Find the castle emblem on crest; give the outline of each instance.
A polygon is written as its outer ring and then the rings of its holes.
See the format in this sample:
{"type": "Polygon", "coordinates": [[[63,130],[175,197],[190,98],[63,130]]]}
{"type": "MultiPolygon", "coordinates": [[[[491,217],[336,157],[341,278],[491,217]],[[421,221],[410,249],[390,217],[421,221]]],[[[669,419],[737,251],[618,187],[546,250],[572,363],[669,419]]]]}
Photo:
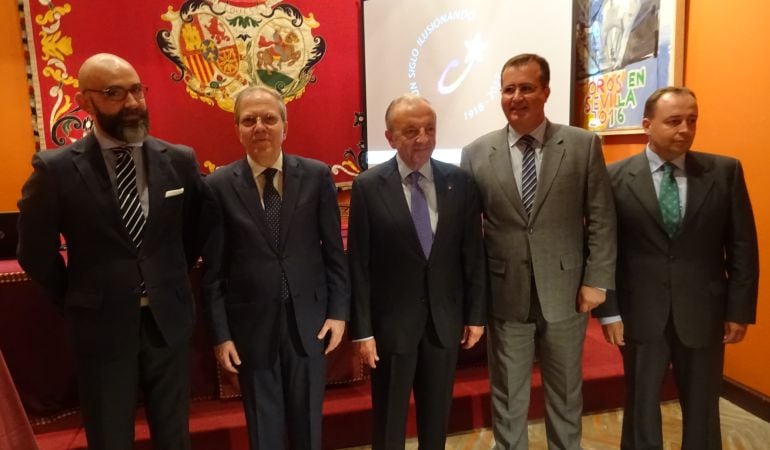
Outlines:
{"type": "Polygon", "coordinates": [[[172,75],[173,79],[184,82],[188,93],[191,97],[211,105],[215,104],[225,111],[233,111],[234,96],[246,86],[261,85],[271,87],[281,93],[286,102],[301,97],[308,83],[315,82],[312,69],[321,59],[325,51],[325,40],[311,32],[320,25],[311,14],[304,16],[294,5],[280,4],[281,0],[187,0],[177,12],[172,6],[160,17],[171,25],[171,29],[158,31],[156,39],[162,53],[177,66],[178,72],[172,75]]]}

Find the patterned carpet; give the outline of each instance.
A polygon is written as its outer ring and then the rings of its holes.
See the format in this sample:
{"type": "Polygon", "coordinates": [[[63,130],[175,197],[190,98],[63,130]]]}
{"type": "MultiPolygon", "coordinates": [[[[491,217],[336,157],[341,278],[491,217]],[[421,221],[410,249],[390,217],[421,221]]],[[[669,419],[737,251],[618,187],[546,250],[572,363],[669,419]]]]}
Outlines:
{"type": "MultiPolygon", "coordinates": [[[[721,399],[720,404],[723,444],[723,450],[764,450],[770,448],[770,423],[750,414],[727,400],[721,399]]],[[[623,415],[622,409],[589,415],[583,417],[583,440],[582,445],[585,450],[615,450],[619,448],[620,434],[623,415]]],[[[663,420],[664,450],[672,450],[681,449],[681,410],[677,401],[663,403],[663,420]]],[[[471,432],[452,435],[447,442],[446,450],[487,450],[493,448],[494,440],[490,429],[482,429],[471,432]]],[[[542,419],[530,422],[529,431],[530,450],[546,450],[545,429],[542,419]]],[[[407,443],[405,450],[418,450],[416,439],[410,439],[407,443]]],[[[369,450],[370,446],[349,448],[345,450],[369,450]]]]}

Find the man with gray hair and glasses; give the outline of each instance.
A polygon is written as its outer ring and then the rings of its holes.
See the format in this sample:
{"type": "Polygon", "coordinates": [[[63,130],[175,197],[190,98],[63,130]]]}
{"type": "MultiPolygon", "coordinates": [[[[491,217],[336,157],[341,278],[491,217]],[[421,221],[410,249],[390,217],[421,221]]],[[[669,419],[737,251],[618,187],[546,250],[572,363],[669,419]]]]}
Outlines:
{"type": "Polygon", "coordinates": [[[320,449],[323,398],[326,378],[326,356],[340,344],[349,314],[349,288],[347,267],[342,242],[340,217],[335,187],[329,168],[322,162],[283,152],[283,144],[288,128],[286,109],[280,94],[269,88],[254,85],[240,92],[234,103],[235,127],[244,150],[243,157],[219,169],[206,179],[216,199],[218,221],[210,233],[204,252],[204,299],[216,356],[220,367],[239,376],[251,449],[277,450],[283,448],[320,449]]]}

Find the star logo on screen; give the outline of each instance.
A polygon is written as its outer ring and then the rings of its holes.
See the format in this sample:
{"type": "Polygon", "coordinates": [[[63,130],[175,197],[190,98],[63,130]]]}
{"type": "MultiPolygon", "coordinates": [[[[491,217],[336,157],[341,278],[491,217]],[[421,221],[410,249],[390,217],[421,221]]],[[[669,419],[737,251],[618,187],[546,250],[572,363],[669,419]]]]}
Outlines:
{"type": "Polygon", "coordinates": [[[476,33],[471,40],[465,41],[466,55],[464,60],[465,66],[460,75],[450,84],[446,84],[450,74],[455,68],[459,66],[459,61],[453,58],[447,65],[437,83],[437,91],[443,95],[449,94],[455,91],[462,83],[468,75],[475,64],[482,61],[484,53],[488,47],[488,44],[482,40],[480,33],[476,33]]]}

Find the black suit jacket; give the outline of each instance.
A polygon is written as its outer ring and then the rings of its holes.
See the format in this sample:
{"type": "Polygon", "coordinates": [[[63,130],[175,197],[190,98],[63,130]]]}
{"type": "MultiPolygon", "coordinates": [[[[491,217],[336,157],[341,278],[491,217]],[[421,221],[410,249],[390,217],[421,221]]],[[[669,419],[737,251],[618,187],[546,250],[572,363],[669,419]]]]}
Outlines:
{"type": "Polygon", "coordinates": [[[354,180],[351,201],[348,240],[353,298],[350,338],[357,339],[374,336],[379,350],[396,353],[414,352],[423,333],[430,313],[440,342],[446,348],[458,347],[463,325],[484,325],[486,321],[486,269],[481,230],[481,216],[477,188],[470,176],[455,166],[431,159],[438,204],[438,221],[430,258],[426,260],[420,245],[404,194],[401,179],[395,158],[361,174],[354,180]]]}
{"type": "Polygon", "coordinates": [[[286,275],[301,343],[307,354],[322,353],[324,343],[316,337],[326,319],[348,320],[350,299],[348,276],[342,241],[336,189],[327,166],[318,161],[284,153],[280,241],[278,248],[272,242],[252,172],[245,158],[218,169],[205,180],[213,191],[219,213],[204,249],[204,299],[211,332],[215,343],[233,340],[243,362],[247,367],[266,368],[271,366],[277,355],[279,325],[286,321],[281,314],[280,282],[282,269],[286,275]]]}
{"type": "Polygon", "coordinates": [[[755,319],[758,284],[758,254],[755,224],[740,162],[732,158],[690,151],[686,156],[687,198],[685,213],[678,233],[670,239],[664,228],[647,158],[644,152],[609,166],[618,216],[618,255],[616,291],[608,293],[608,301],[595,312],[598,317],[622,314],[626,337],[641,342],[661,336],[671,313],[677,334],[685,345],[698,348],[718,343],[723,335],[723,322],[754,323],[755,319]]]}
{"type": "Polygon", "coordinates": [[[81,355],[109,358],[118,353],[135,349],[138,338],[140,283],[144,280],[154,317],[167,343],[173,345],[191,337],[194,318],[194,304],[187,272],[198,256],[196,235],[201,204],[207,190],[201,179],[192,149],[148,137],[143,146],[149,194],[149,210],[140,251],[136,250],[122,222],[115,189],[112,184],[97,140],[92,134],[74,143],[57,150],[37,152],[32,159],[34,171],[23,187],[20,207],[18,261],[32,279],[41,284],[51,295],[56,304],[64,308],[70,320],[75,349],[81,355]],[[59,233],[64,236],[67,246],[66,262],[59,251],[59,233]]]}

